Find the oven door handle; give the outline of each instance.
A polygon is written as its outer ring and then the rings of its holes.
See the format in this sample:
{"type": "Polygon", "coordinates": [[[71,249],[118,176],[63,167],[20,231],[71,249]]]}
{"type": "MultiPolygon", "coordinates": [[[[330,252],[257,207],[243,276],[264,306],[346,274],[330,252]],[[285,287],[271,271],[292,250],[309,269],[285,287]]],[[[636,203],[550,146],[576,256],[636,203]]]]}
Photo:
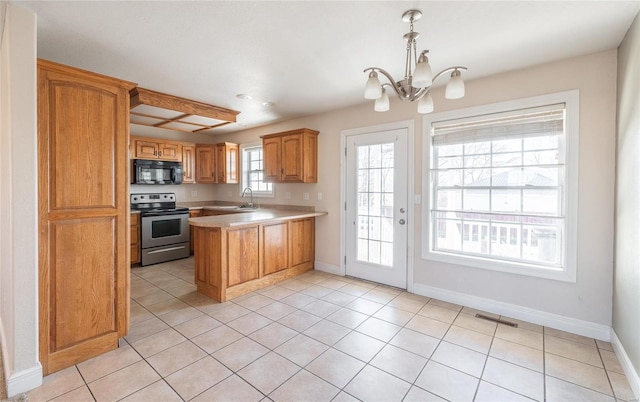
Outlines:
{"type": "Polygon", "coordinates": [[[187,212],[164,212],[160,211],[158,212],[147,212],[143,213],[143,217],[167,216],[174,216],[179,217],[182,215],[186,215],[188,218],[189,213],[187,212]]]}
{"type": "Polygon", "coordinates": [[[178,246],[176,247],[171,247],[163,249],[156,250],[150,251],[146,254],[154,254],[167,252],[184,249],[187,247],[183,246],[178,246]]]}

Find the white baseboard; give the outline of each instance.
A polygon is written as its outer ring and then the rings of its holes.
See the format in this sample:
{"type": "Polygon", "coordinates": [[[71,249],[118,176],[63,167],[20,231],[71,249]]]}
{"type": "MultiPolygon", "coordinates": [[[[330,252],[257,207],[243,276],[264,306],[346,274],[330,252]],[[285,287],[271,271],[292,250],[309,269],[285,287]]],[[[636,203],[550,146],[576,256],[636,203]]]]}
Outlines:
{"type": "Polygon", "coordinates": [[[314,262],[315,270],[316,270],[342,276],[345,274],[341,273],[340,267],[335,265],[316,261],[314,262]]]}
{"type": "Polygon", "coordinates": [[[507,303],[461,293],[417,283],[414,283],[413,289],[416,294],[441,300],[521,320],[588,337],[606,341],[610,341],[611,331],[610,326],[590,322],[507,303]]]}
{"type": "Polygon", "coordinates": [[[615,332],[612,327],[611,332],[611,343],[624,371],[628,381],[634,393],[636,400],[640,400],[640,375],[635,369],[620,340],[615,332]]]}
{"type": "Polygon", "coordinates": [[[38,361],[37,366],[11,374],[7,380],[7,393],[10,398],[18,394],[29,391],[42,385],[43,376],[42,367],[38,361]]]}

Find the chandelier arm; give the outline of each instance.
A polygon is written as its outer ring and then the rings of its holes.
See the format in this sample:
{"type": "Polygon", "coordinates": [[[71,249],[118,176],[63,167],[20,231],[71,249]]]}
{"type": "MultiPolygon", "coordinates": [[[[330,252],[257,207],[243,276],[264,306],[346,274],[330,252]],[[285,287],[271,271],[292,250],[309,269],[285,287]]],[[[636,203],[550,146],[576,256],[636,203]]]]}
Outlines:
{"type": "Polygon", "coordinates": [[[441,71],[435,75],[434,76],[432,80],[434,82],[441,76],[444,74],[454,70],[460,70],[465,71],[469,70],[465,67],[461,66],[452,66],[454,67],[449,67],[441,71]]]}
{"type": "Polygon", "coordinates": [[[400,88],[391,75],[385,70],[381,68],[375,67],[369,67],[364,70],[364,72],[370,71],[375,71],[381,73],[388,79],[389,83],[382,84],[381,86],[383,87],[386,85],[391,87],[400,99],[404,100],[406,99],[402,94],[400,88]]]}
{"type": "Polygon", "coordinates": [[[415,93],[414,100],[419,100],[428,93],[431,87],[423,87],[425,88],[421,88],[415,93]]]}

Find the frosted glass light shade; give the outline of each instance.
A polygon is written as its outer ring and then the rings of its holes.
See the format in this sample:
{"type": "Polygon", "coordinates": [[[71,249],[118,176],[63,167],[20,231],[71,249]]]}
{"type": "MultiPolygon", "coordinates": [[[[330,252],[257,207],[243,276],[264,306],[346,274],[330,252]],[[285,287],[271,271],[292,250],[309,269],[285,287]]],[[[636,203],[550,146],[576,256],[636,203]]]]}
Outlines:
{"type": "Polygon", "coordinates": [[[465,88],[464,83],[461,77],[460,71],[454,70],[451,75],[451,77],[446,86],[445,95],[446,99],[456,99],[464,97],[465,93],[465,88]]]}
{"type": "Polygon", "coordinates": [[[365,87],[364,99],[379,99],[383,92],[381,85],[376,72],[375,71],[371,71],[365,87]]]}
{"type": "Polygon", "coordinates": [[[419,59],[413,74],[412,83],[413,88],[422,88],[431,86],[433,81],[433,75],[432,70],[427,57],[423,53],[419,59]]]}
{"type": "Polygon", "coordinates": [[[375,100],[374,106],[374,110],[378,112],[384,112],[389,110],[390,108],[390,101],[385,89],[383,87],[382,91],[382,95],[379,98],[375,100]]]}
{"type": "Polygon", "coordinates": [[[425,95],[418,101],[418,105],[417,109],[418,113],[423,114],[425,114],[433,112],[434,108],[433,99],[430,93],[430,92],[425,95]]]}

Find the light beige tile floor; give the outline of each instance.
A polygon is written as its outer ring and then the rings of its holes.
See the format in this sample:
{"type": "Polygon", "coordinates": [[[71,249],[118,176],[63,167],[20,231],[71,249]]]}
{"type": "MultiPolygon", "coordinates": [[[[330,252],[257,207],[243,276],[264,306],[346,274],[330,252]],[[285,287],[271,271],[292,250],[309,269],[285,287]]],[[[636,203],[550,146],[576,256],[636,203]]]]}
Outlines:
{"type": "Polygon", "coordinates": [[[543,401],[631,401],[634,396],[610,343],[506,318],[520,325],[515,328],[476,318],[477,310],[415,295],[390,287],[314,271],[221,304],[197,293],[193,284],[193,259],[131,269],[131,330],[118,349],[46,377],[42,386],[28,393],[29,401],[234,401],[350,401],[357,400],[404,401],[543,401]]]}

